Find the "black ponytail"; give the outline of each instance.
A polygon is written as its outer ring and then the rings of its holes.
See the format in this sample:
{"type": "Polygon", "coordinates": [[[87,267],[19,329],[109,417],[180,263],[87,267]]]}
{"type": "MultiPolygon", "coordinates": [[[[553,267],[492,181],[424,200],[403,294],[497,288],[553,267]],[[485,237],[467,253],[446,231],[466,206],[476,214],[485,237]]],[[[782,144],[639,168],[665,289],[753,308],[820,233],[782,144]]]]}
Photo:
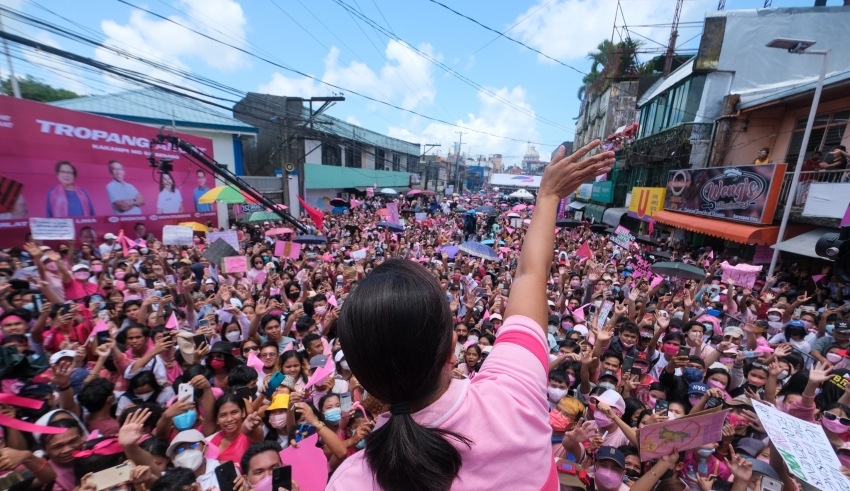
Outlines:
{"type": "Polygon", "coordinates": [[[450,489],[462,466],[461,454],[449,439],[468,447],[473,443],[463,436],[447,430],[422,426],[413,419],[411,406],[423,406],[430,402],[442,384],[448,384],[449,360],[454,350],[452,314],[438,283],[424,267],[406,260],[390,260],[377,267],[358,285],[344,305],[338,324],[340,341],[351,369],[370,396],[390,404],[392,416],[389,421],[366,437],[365,456],[379,486],[386,491],[442,491],[450,489]]]}

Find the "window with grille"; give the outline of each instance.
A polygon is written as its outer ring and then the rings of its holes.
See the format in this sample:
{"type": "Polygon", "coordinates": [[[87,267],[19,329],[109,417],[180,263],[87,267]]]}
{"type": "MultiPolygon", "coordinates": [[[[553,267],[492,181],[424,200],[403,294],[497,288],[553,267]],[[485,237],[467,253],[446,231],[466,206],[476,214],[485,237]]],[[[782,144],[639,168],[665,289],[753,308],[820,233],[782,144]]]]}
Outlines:
{"type": "Polygon", "coordinates": [[[376,148],[375,153],[375,170],[385,170],[385,150],[378,148],[376,148]]]}
{"type": "MultiPolygon", "coordinates": [[[[822,151],[827,158],[826,153],[841,143],[850,119],[850,110],[816,115],[811,134],[805,153],[804,161],[810,158],[815,151],[822,151]]],[[[785,159],[789,171],[795,168],[799,155],[808,118],[803,118],[796,122],[785,159]]]]}
{"type": "Polygon", "coordinates": [[[354,144],[345,148],[345,166],[355,168],[362,168],[362,157],[361,148],[359,143],[354,143],[354,144]]]}
{"type": "Polygon", "coordinates": [[[337,166],[341,166],[341,155],[339,146],[331,144],[322,145],[322,164],[325,165],[337,166]]]}
{"type": "Polygon", "coordinates": [[[400,169],[400,155],[396,153],[393,153],[392,158],[392,170],[395,171],[399,171],[400,169]]]}

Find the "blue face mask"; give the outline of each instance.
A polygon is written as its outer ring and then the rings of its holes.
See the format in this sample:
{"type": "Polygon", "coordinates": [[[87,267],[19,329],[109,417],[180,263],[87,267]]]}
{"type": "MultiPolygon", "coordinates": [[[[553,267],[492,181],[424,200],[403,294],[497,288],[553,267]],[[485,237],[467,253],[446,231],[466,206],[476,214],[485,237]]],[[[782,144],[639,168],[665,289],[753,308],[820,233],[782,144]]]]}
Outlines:
{"type": "Polygon", "coordinates": [[[686,381],[690,383],[697,382],[701,381],[703,377],[703,372],[696,368],[685,368],[683,371],[683,376],[686,381]]]}
{"type": "Polygon", "coordinates": [[[826,332],[830,334],[834,333],[833,332],[834,326],[835,328],[834,324],[827,324],[825,327],[826,332]]]}
{"type": "Polygon", "coordinates": [[[361,449],[365,448],[366,443],[365,438],[364,440],[360,440],[355,446],[357,449],[361,449]]]}
{"type": "Polygon", "coordinates": [[[340,408],[333,408],[324,412],[324,417],[327,422],[334,424],[339,423],[342,417],[341,410],[340,408]]]}
{"type": "Polygon", "coordinates": [[[25,304],[24,303],[23,308],[31,312],[35,312],[35,308],[34,303],[30,302],[30,303],[25,304]]]}
{"type": "Polygon", "coordinates": [[[173,418],[173,423],[175,427],[178,431],[184,431],[192,428],[195,423],[197,418],[197,414],[195,410],[191,410],[184,413],[178,415],[173,418]]]}

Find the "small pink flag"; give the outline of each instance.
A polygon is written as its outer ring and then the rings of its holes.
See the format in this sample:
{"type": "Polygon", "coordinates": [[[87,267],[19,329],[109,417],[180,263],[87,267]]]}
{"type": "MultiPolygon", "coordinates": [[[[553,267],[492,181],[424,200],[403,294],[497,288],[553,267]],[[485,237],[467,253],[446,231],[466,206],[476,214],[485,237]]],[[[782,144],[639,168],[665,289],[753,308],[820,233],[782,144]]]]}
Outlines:
{"type": "MultiPolygon", "coordinates": [[[[328,294],[327,297],[327,302],[334,307],[338,307],[338,303],[336,297],[332,294],[328,294]]],[[[412,259],[415,261],[415,258],[412,259]]]]}
{"type": "Polygon", "coordinates": [[[323,348],[323,355],[327,356],[328,360],[331,364],[333,367],[332,351],[330,346],[328,342],[324,336],[320,339],[322,340],[323,348]]]}
{"type": "Polygon", "coordinates": [[[92,335],[96,334],[100,332],[108,331],[108,326],[104,320],[100,319],[96,324],[93,329],[91,333],[92,335]]]}
{"type": "Polygon", "coordinates": [[[714,259],[714,254],[713,250],[709,252],[708,258],[710,259],[714,259]]]}
{"type": "Polygon", "coordinates": [[[664,281],[664,278],[658,275],[654,275],[650,285],[650,288],[654,288],[664,281]]]}
{"type": "MultiPolygon", "coordinates": [[[[316,369],[314,373],[309,379],[305,385],[304,390],[312,387],[316,385],[321,385],[329,377],[333,374],[333,369],[330,370],[323,366],[316,369]]],[[[328,359],[332,362],[332,357],[328,359]]]]}
{"type": "Polygon", "coordinates": [[[581,257],[586,259],[590,257],[592,253],[590,249],[589,244],[586,240],[579,248],[575,253],[576,256],[581,257]]]}
{"type": "Polygon", "coordinates": [[[509,227],[506,226],[505,229],[507,230],[509,234],[513,234],[514,230],[513,228],[509,227]]]}
{"type": "Polygon", "coordinates": [[[168,329],[176,329],[179,327],[179,323],[176,316],[175,312],[172,312],[165,326],[168,329]]]}
{"type": "Polygon", "coordinates": [[[812,275],[812,279],[816,284],[820,282],[825,276],[826,275],[822,274],[820,275],[812,275]]]}
{"type": "Polygon", "coordinates": [[[289,344],[287,344],[281,352],[282,353],[287,351],[294,350],[294,345],[291,341],[289,344]]]}
{"type": "Polygon", "coordinates": [[[262,373],[262,371],[264,366],[262,361],[252,352],[249,355],[246,361],[248,366],[255,369],[258,373],[262,373]]]}

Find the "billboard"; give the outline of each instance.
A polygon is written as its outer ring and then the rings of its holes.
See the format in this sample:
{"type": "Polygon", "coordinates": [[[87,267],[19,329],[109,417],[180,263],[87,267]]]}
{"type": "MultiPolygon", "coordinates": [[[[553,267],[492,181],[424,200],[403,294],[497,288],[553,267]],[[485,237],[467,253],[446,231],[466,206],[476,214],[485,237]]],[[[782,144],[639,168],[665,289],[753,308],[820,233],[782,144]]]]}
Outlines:
{"type": "Polygon", "coordinates": [[[654,216],[663,209],[665,198],[666,188],[636,187],[631,190],[631,199],[629,205],[629,216],[640,219],[654,216]]]}
{"type": "MultiPolygon", "coordinates": [[[[158,129],[137,124],[0,95],[0,181],[15,184],[4,188],[13,190],[14,195],[4,196],[6,205],[0,209],[0,247],[21,245],[29,231],[29,218],[73,218],[78,242],[99,244],[104,234],[124,229],[125,235],[134,239],[151,233],[160,238],[163,225],[173,225],[181,221],[217,222],[215,206],[197,204],[197,198],[216,184],[214,176],[204,171],[192,160],[171,145],[157,145],[152,148],[157,159],[172,159],[173,171],[163,174],[152,168],[148,158],[151,152],[150,139],[158,134],[158,129]]],[[[212,140],[178,133],[180,137],[212,156],[212,140]]]]}
{"type": "Polygon", "coordinates": [[[664,204],[664,210],[749,223],[772,223],[785,170],[787,164],[766,164],[764,165],[753,165],[670,171],[668,177],[666,198],[664,204]]]}

